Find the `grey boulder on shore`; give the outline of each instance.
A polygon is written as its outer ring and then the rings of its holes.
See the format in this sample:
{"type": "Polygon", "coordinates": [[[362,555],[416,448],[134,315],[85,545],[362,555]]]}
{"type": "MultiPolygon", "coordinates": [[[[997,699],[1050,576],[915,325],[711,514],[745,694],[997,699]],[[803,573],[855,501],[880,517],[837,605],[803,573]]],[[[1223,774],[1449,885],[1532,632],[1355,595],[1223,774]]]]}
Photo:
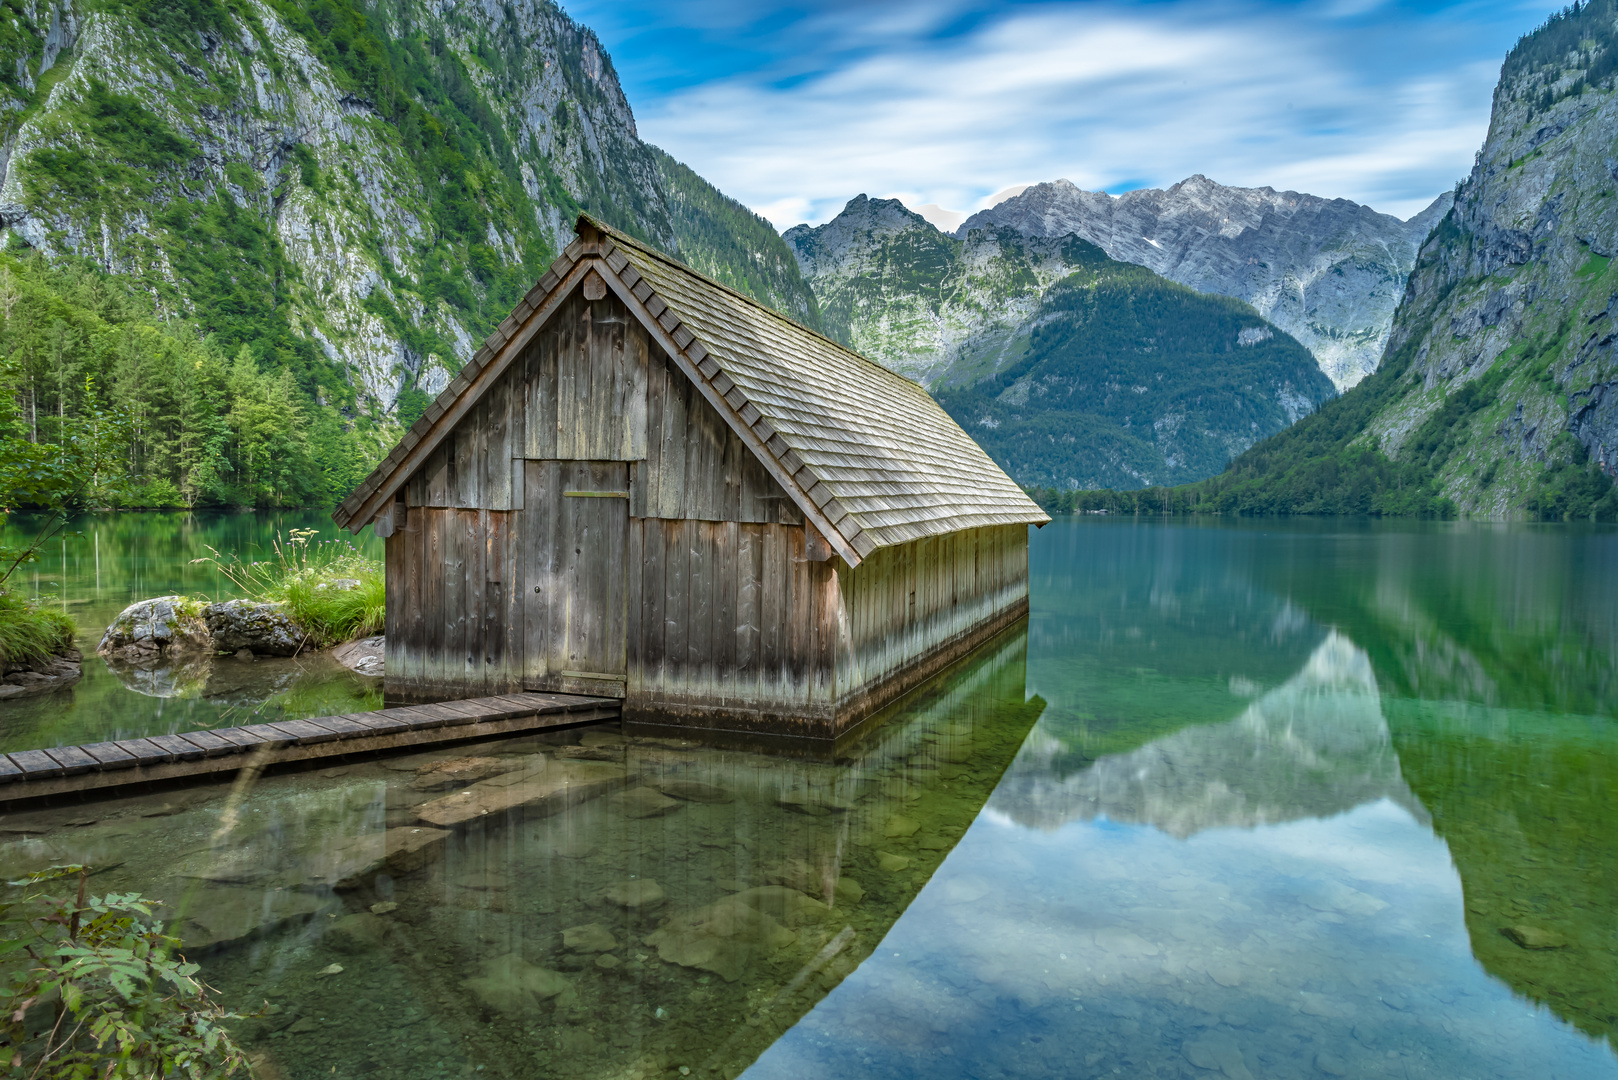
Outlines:
{"type": "Polygon", "coordinates": [[[165,596],[133,603],[108,627],[96,650],[98,654],[109,660],[137,666],[153,666],[176,658],[201,654],[234,653],[246,648],[256,655],[293,656],[309,643],[309,635],[292,620],[282,604],[239,600],[208,604],[178,596],[165,596]]]}

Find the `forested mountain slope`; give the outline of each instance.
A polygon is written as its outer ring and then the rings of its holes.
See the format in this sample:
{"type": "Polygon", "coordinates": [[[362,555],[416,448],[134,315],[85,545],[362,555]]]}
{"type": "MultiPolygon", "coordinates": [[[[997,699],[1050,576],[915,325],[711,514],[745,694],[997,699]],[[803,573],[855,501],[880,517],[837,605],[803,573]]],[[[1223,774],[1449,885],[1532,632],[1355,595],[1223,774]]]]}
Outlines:
{"type": "Polygon", "coordinates": [[[966,220],[956,235],[985,226],[1009,227],[1027,236],[1049,238],[1072,234],[1097,245],[1113,258],[1143,266],[1198,291],[1243,299],[1307,347],[1339,390],[1351,386],[1377,368],[1419,246],[1451,205],[1448,191],[1407,222],[1354,202],[1268,188],[1227,187],[1198,174],[1166,189],[1140,189],[1119,195],[1083,190],[1066,180],[1038,184],[966,220]]]}
{"type": "Polygon", "coordinates": [[[1307,350],[1237,299],[1199,294],[1136,265],[1111,260],[1095,246],[1068,236],[1063,257],[1073,271],[1045,293],[1032,320],[1027,347],[1019,358],[992,376],[966,386],[934,390],[940,402],[1009,473],[1023,484],[1066,488],[1131,488],[1200,479],[1220,471],[1234,455],[1310,413],[1336,393],[1307,350]]]}
{"type": "MultiPolygon", "coordinates": [[[[0,23],[0,222],[8,251],[32,250],[59,267],[81,262],[115,278],[106,288],[145,299],[153,325],[180,326],[232,366],[243,349],[267,378],[288,371],[308,416],[330,412],[357,441],[343,453],[364,454],[370,432],[412,420],[565,245],[578,210],[590,212],[677,255],[689,247],[704,270],[812,325],[817,318],[812,298],[778,238],[695,175],[640,141],[631,110],[597,38],[547,0],[447,5],[414,0],[17,0],[0,23]]],[[[139,398],[98,353],[68,336],[52,361],[47,350],[19,348],[8,353],[27,413],[69,420],[88,406],[85,376],[116,405],[139,398]],[[81,376],[65,382],[46,369],[53,363],[81,376]]],[[[224,501],[290,499],[236,477],[201,498],[224,501]]],[[[194,439],[178,413],[152,411],[153,439],[194,439]]],[[[177,472],[164,478],[185,491],[196,486],[177,472]]]]}
{"type": "Polygon", "coordinates": [[[689,168],[656,147],[650,147],[669,209],[679,257],[694,269],[765,304],[815,330],[823,330],[821,315],[815,296],[803,278],[791,250],[768,221],[722,193],[689,168]]]}
{"type": "Polygon", "coordinates": [[[1517,44],[1503,64],[1486,141],[1447,215],[1422,247],[1393,326],[1385,359],[1377,373],[1296,427],[1247,451],[1227,472],[1189,490],[1152,495],[1154,504],[1261,512],[1359,513],[1465,513],[1492,516],[1613,517],[1618,511],[1612,476],[1618,461],[1618,274],[1612,263],[1618,251],[1618,89],[1618,3],[1594,0],[1559,14],[1517,44]]]}

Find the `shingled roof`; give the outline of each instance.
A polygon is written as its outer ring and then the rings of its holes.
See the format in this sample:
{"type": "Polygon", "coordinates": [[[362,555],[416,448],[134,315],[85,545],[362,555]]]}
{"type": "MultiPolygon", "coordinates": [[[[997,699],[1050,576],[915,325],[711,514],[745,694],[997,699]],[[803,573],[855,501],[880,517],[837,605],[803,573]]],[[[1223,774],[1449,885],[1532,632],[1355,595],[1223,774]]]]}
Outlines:
{"type": "Polygon", "coordinates": [[[339,525],[356,531],[376,515],[443,436],[502,372],[565,297],[593,270],[619,295],[769,469],[844,559],[855,565],[875,548],[986,525],[1044,523],[1046,516],[919,385],[764,307],[617,230],[581,215],[576,239],[391,453],[333,515],[339,525]]]}

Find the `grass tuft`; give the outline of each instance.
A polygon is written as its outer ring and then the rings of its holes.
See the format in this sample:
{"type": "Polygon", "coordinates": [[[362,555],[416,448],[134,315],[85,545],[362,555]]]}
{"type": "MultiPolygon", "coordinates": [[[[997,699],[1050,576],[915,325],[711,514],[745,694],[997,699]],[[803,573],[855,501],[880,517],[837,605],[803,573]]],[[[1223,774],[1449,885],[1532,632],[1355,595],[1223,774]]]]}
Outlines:
{"type": "Polygon", "coordinates": [[[0,591],[0,662],[24,662],[40,660],[72,648],[76,627],[72,620],[63,613],[43,607],[38,600],[27,600],[6,591],[0,591]]]}
{"type": "Polygon", "coordinates": [[[208,548],[212,555],[192,561],[213,565],[251,599],[285,604],[291,617],[322,648],[382,632],[385,612],[385,575],[381,561],[365,557],[346,540],[316,541],[317,529],[295,529],[272,542],[272,559],[249,561],[208,548]]]}

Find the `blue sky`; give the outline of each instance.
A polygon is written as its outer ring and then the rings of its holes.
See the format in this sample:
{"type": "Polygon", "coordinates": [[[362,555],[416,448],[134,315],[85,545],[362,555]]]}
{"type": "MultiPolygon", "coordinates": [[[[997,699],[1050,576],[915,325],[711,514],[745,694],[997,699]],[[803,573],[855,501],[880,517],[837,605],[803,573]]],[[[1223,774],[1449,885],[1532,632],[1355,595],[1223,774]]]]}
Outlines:
{"type": "Polygon", "coordinates": [[[567,11],[602,37],[635,111],[640,133],[778,225],[826,221],[859,192],[968,214],[1010,187],[1059,178],[1111,192],[1171,184],[1196,172],[1230,185],[1275,187],[1350,199],[1408,218],[1467,172],[1486,132],[1491,94],[1505,51],[1560,4],[1523,0],[1405,3],[1394,0],[1228,3],[1221,0],[991,4],[972,2],[791,3],[780,0],[563,0],[567,11]]]}

